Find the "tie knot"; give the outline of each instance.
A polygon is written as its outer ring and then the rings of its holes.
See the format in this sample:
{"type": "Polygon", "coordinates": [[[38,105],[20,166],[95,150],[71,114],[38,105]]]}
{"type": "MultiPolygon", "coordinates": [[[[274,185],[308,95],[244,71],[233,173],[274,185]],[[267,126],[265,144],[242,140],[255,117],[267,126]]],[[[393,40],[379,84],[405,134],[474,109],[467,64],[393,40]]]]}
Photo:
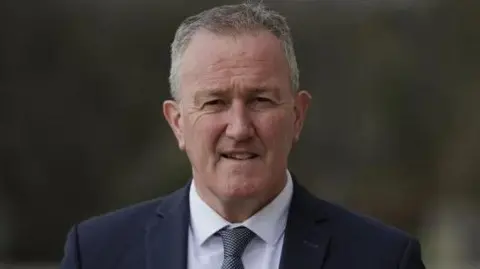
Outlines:
{"type": "Polygon", "coordinates": [[[224,247],[224,256],[231,257],[241,257],[246,247],[249,243],[255,236],[254,232],[247,228],[242,226],[243,227],[239,227],[231,229],[223,229],[218,232],[222,239],[224,247]]]}

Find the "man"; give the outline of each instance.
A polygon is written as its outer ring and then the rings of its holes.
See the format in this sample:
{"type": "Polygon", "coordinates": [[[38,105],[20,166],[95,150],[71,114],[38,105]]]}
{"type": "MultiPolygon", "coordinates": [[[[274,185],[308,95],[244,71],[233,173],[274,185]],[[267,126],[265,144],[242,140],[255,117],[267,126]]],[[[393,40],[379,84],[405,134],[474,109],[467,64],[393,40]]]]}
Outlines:
{"type": "Polygon", "coordinates": [[[293,144],[298,141],[310,99],[309,93],[299,90],[299,74],[287,21],[279,14],[259,4],[242,4],[212,8],[185,20],[177,31],[172,45],[170,82],[173,100],[164,101],[163,112],[177,139],[179,148],[186,152],[192,166],[192,180],[183,188],[170,195],[85,221],[75,226],[69,234],[61,269],[139,269],[270,268],[333,269],[356,268],[375,269],[398,268],[423,269],[418,241],[404,233],[316,198],[299,185],[287,168],[287,159],[293,144]]]}

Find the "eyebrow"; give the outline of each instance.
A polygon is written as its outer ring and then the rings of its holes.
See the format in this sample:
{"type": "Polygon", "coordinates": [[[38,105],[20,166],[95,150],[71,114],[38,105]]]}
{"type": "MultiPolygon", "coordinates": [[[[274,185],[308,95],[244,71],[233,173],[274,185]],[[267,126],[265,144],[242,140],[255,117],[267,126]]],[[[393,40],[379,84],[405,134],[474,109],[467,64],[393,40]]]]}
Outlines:
{"type": "Polygon", "coordinates": [[[247,96],[251,97],[253,96],[257,96],[265,93],[272,94],[274,98],[274,99],[279,100],[280,98],[280,89],[277,87],[257,87],[259,88],[255,88],[248,92],[247,96]]]}
{"type": "Polygon", "coordinates": [[[265,93],[272,93],[277,99],[279,96],[279,92],[280,92],[278,88],[276,87],[269,88],[263,87],[259,87],[261,88],[256,88],[251,91],[250,91],[248,95],[252,96],[253,95],[259,95],[265,93]]]}
{"type": "Polygon", "coordinates": [[[212,89],[203,89],[195,93],[194,98],[194,102],[197,102],[202,99],[208,97],[224,97],[229,94],[228,93],[226,89],[223,89],[216,88],[212,89]]]}
{"type": "MultiPolygon", "coordinates": [[[[214,88],[210,89],[206,88],[208,89],[203,89],[195,93],[194,98],[194,102],[196,103],[205,98],[210,97],[219,97],[223,98],[230,95],[232,93],[228,90],[230,89],[214,88]]],[[[246,94],[246,96],[250,97],[260,95],[266,93],[272,93],[277,100],[280,96],[280,92],[279,88],[275,87],[270,88],[264,87],[257,87],[255,88],[250,88],[246,94]]]]}

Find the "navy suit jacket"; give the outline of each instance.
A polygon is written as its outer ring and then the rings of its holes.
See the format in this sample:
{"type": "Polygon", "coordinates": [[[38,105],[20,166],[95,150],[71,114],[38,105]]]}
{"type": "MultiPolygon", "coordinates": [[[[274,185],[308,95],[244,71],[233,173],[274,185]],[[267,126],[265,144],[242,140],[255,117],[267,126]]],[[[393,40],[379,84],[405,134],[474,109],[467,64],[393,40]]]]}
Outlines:
{"type": "MultiPolygon", "coordinates": [[[[386,226],[375,220],[352,213],[340,207],[314,197],[294,180],[294,191],[289,211],[280,265],[280,269],[424,269],[424,265],[421,259],[420,246],[417,240],[397,229],[386,226]]],[[[82,222],[71,229],[66,242],[64,258],[61,263],[61,269],[187,269],[189,213],[189,185],[163,198],[142,203],[82,222]]]]}

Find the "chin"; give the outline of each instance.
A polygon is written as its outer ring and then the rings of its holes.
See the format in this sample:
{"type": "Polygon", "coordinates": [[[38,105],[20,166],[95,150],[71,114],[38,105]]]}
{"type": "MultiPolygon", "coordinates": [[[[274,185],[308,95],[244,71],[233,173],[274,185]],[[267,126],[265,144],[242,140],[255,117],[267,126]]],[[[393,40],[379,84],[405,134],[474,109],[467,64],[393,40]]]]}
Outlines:
{"type": "Polygon", "coordinates": [[[268,188],[265,183],[266,183],[266,179],[264,177],[258,176],[251,174],[235,174],[225,177],[225,183],[222,184],[225,197],[236,198],[243,198],[254,197],[259,195],[259,193],[265,192],[266,188],[268,188]]]}

